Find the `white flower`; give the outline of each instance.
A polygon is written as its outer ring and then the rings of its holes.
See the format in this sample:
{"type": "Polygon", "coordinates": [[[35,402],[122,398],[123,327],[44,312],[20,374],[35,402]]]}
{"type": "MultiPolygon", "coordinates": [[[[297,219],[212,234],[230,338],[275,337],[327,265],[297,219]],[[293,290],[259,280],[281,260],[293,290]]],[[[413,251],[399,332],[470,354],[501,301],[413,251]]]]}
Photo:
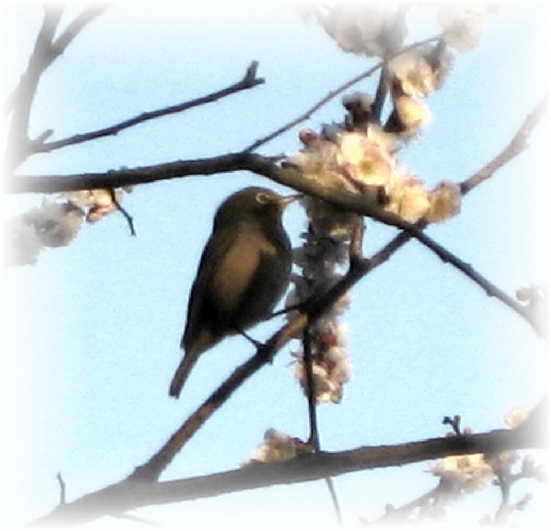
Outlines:
{"type": "Polygon", "coordinates": [[[441,8],[438,14],[438,18],[444,30],[444,40],[452,47],[461,52],[470,51],[478,46],[484,25],[487,17],[491,10],[488,6],[472,3],[459,3],[456,5],[446,5],[441,8]]]}
{"type": "Polygon", "coordinates": [[[403,128],[400,132],[410,135],[415,133],[422,128],[426,127],[430,122],[432,118],[432,114],[429,107],[423,103],[416,100],[412,97],[404,94],[394,97],[393,100],[394,106],[396,113],[403,128]]]}
{"type": "Polygon", "coordinates": [[[405,220],[411,223],[415,222],[426,215],[430,207],[430,203],[428,198],[428,194],[421,181],[415,177],[403,172],[396,172],[394,176],[392,187],[387,190],[388,195],[390,199],[389,204],[385,207],[389,211],[395,213],[405,220]]]}
{"type": "Polygon", "coordinates": [[[394,82],[399,82],[401,90],[406,95],[424,99],[432,92],[441,88],[451,68],[453,60],[452,56],[444,44],[433,45],[429,44],[405,52],[393,58],[388,65],[394,82]]]}
{"type": "Polygon", "coordinates": [[[297,438],[293,438],[286,434],[272,428],[267,430],[264,435],[264,441],[259,445],[255,451],[252,459],[242,464],[242,466],[247,466],[259,462],[270,463],[286,461],[295,457],[300,454],[309,453],[312,451],[311,446],[297,438]]]}
{"type": "Polygon", "coordinates": [[[468,491],[472,491],[487,486],[495,475],[492,467],[486,462],[484,454],[473,454],[448,456],[439,461],[437,465],[430,470],[433,474],[449,481],[457,488],[464,489],[468,491]]]}
{"type": "Polygon", "coordinates": [[[37,237],[44,246],[56,247],[68,245],[75,237],[80,229],[83,220],[84,214],[81,208],[71,203],[58,203],[47,200],[44,200],[41,206],[33,209],[23,215],[26,223],[33,226],[37,237]]]}
{"type": "Polygon", "coordinates": [[[460,187],[455,183],[448,181],[442,181],[438,186],[429,193],[430,209],[427,215],[427,220],[436,223],[444,221],[456,215],[460,212],[462,196],[460,187]]]}
{"type": "Polygon", "coordinates": [[[411,50],[392,59],[389,64],[389,70],[396,79],[400,81],[401,89],[406,95],[424,98],[435,89],[436,83],[433,69],[424,56],[420,54],[418,50],[411,50]]]}
{"type": "Polygon", "coordinates": [[[320,14],[319,18],[328,34],[335,39],[340,48],[346,52],[383,57],[389,52],[395,51],[401,47],[407,31],[402,11],[394,6],[377,6],[372,3],[354,1],[338,2],[331,10],[324,14],[320,14]]]}
{"type": "Polygon", "coordinates": [[[525,421],[528,416],[528,411],[524,409],[520,408],[514,408],[506,414],[504,419],[505,423],[508,427],[512,429],[516,428],[525,421]]]}
{"type": "MultiPolygon", "coordinates": [[[[88,209],[86,217],[87,222],[94,223],[100,220],[104,217],[117,209],[117,205],[113,199],[113,196],[110,190],[102,188],[96,189],[82,190],[67,192],[63,194],[71,203],[80,207],[88,209]]],[[[114,195],[117,202],[121,202],[124,192],[132,191],[130,187],[116,190],[114,195]]]]}

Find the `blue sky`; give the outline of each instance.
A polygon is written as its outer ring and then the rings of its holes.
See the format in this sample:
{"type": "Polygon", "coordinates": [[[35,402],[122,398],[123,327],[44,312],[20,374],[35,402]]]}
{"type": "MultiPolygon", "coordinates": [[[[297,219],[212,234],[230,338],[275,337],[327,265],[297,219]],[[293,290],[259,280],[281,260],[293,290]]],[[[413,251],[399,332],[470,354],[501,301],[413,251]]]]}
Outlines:
{"type": "MultiPolygon", "coordinates": [[[[17,473],[10,486],[16,495],[7,516],[20,524],[49,511],[58,501],[56,473],[63,472],[69,500],[120,479],[148,458],[236,365],[251,355],[250,345],[240,337],[228,339],[201,358],[178,402],[167,397],[168,384],[181,354],[178,348],[188,294],[216,206],[232,191],[253,184],[285,189],[253,174],[239,173],[161,182],[137,187],[123,202],[135,219],[137,238],[130,237],[123,217],[115,214],[84,228],[72,246],[44,251],[36,266],[5,270],[7,300],[14,301],[5,336],[17,347],[3,371],[15,385],[6,398],[17,411],[11,436],[17,473]]],[[[36,97],[31,123],[34,135],[53,127],[57,138],[106,126],[137,114],[206,94],[240,79],[251,60],[258,59],[266,85],[184,113],[149,122],[112,137],[30,158],[20,169],[21,173],[55,174],[102,171],[237,151],[305,110],[332,89],[367,68],[374,62],[342,53],[318,26],[304,24],[291,7],[274,5],[222,8],[209,3],[186,8],[132,9],[127,3],[113,6],[84,31],[44,77],[36,97]]],[[[327,450],[349,449],[360,445],[405,442],[444,434],[441,417],[460,413],[466,426],[481,431],[503,426],[503,415],[513,407],[533,407],[544,394],[548,381],[544,346],[521,319],[417,243],[413,241],[357,285],[346,321],[353,373],[341,404],[318,407],[322,447],[327,450]]],[[[544,19],[535,7],[504,6],[490,21],[478,50],[458,55],[447,85],[428,99],[434,118],[426,132],[401,153],[400,161],[431,185],[443,179],[462,181],[497,154],[544,93],[544,19]]],[[[509,293],[522,285],[545,282],[547,276],[545,211],[544,128],[536,130],[530,149],[466,198],[460,217],[428,229],[429,234],[509,293]]],[[[189,443],[161,479],[173,479],[234,468],[250,457],[268,427],[273,427],[294,436],[307,438],[306,404],[290,369],[289,348],[247,382],[189,443]]],[[[334,521],[324,482],[288,487],[278,487],[185,504],[145,509],[139,513],[158,522],[180,520],[232,525],[242,519],[284,521],[334,521]]],[[[347,522],[379,516],[388,502],[398,506],[431,488],[436,480],[425,472],[428,462],[408,467],[351,474],[335,479],[347,522]]],[[[40,8],[27,6],[7,9],[16,80],[24,65],[40,22],[40,8]]],[[[364,253],[371,255],[392,237],[395,230],[368,220],[364,253]]],[[[292,153],[299,148],[295,129],[261,148],[264,154],[292,153]]],[[[290,206],[283,221],[296,245],[306,219],[298,204],[290,206]]],[[[343,118],[338,98],[302,125],[312,127],[343,118]]],[[[495,510],[500,497],[494,487],[473,502],[474,518],[495,510]]],[[[436,30],[427,13],[415,23],[410,40],[429,37],[436,30]]],[[[522,518],[540,518],[543,505],[540,488],[534,501],[522,518]]],[[[281,320],[254,328],[254,337],[265,339],[281,320]]],[[[37,199],[13,198],[4,202],[11,211],[37,199]]],[[[471,513],[452,509],[456,517],[469,520],[471,513]]],[[[78,10],[71,6],[63,20],[65,24],[78,10]]],[[[375,79],[356,88],[373,91],[375,79]]]]}

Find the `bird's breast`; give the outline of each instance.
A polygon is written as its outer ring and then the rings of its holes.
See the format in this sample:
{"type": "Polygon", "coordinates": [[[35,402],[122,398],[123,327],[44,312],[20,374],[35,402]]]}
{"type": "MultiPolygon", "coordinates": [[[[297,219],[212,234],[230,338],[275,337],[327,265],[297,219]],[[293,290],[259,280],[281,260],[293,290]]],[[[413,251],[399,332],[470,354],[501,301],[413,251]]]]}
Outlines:
{"type": "Polygon", "coordinates": [[[258,272],[263,257],[277,256],[277,247],[262,235],[248,229],[240,234],[221,259],[220,263],[215,265],[210,292],[216,295],[216,303],[220,311],[230,314],[234,312],[240,305],[243,297],[258,272]]]}

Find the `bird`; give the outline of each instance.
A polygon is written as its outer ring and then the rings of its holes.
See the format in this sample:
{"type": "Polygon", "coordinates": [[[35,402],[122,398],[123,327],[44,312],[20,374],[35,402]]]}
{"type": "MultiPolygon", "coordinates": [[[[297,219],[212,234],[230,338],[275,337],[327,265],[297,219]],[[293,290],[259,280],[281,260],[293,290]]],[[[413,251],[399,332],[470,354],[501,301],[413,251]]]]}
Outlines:
{"type": "Polygon", "coordinates": [[[302,194],[282,196],[266,188],[251,186],[233,193],[217,208],[213,223],[212,232],[203,250],[188,302],[187,319],[180,346],[184,351],[184,355],[171,381],[169,395],[178,399],[183,386],[200,355],[228,336],[240,333],[247,337],[245,330],[270,316],[275,306],[287,289],[292,265],[292,256],[290,240],[282,225],[282,215],[287,205],[299,198],[302,194]]]}

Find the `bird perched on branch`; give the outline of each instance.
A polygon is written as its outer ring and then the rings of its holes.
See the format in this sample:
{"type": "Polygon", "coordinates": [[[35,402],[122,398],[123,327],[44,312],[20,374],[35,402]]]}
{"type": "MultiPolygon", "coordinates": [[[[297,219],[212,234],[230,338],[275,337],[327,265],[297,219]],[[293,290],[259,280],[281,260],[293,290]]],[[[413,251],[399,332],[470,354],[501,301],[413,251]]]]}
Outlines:
{"type": "Polygon", "coordinates": [[[219,206],[214,219],[212,233],[202,253],[196,277],[192,287],[188,305],[187,321],[180,347],[186,351],[170,383],[169,395],[177,398],[190,372],[200,355],[229,335],[240,333],[268,317],[287,288],[291,269],[291,244],[281,222],[284,207],[302,195],[282,196],[266,188],[248,187],[231,195],[219,206]]]}

